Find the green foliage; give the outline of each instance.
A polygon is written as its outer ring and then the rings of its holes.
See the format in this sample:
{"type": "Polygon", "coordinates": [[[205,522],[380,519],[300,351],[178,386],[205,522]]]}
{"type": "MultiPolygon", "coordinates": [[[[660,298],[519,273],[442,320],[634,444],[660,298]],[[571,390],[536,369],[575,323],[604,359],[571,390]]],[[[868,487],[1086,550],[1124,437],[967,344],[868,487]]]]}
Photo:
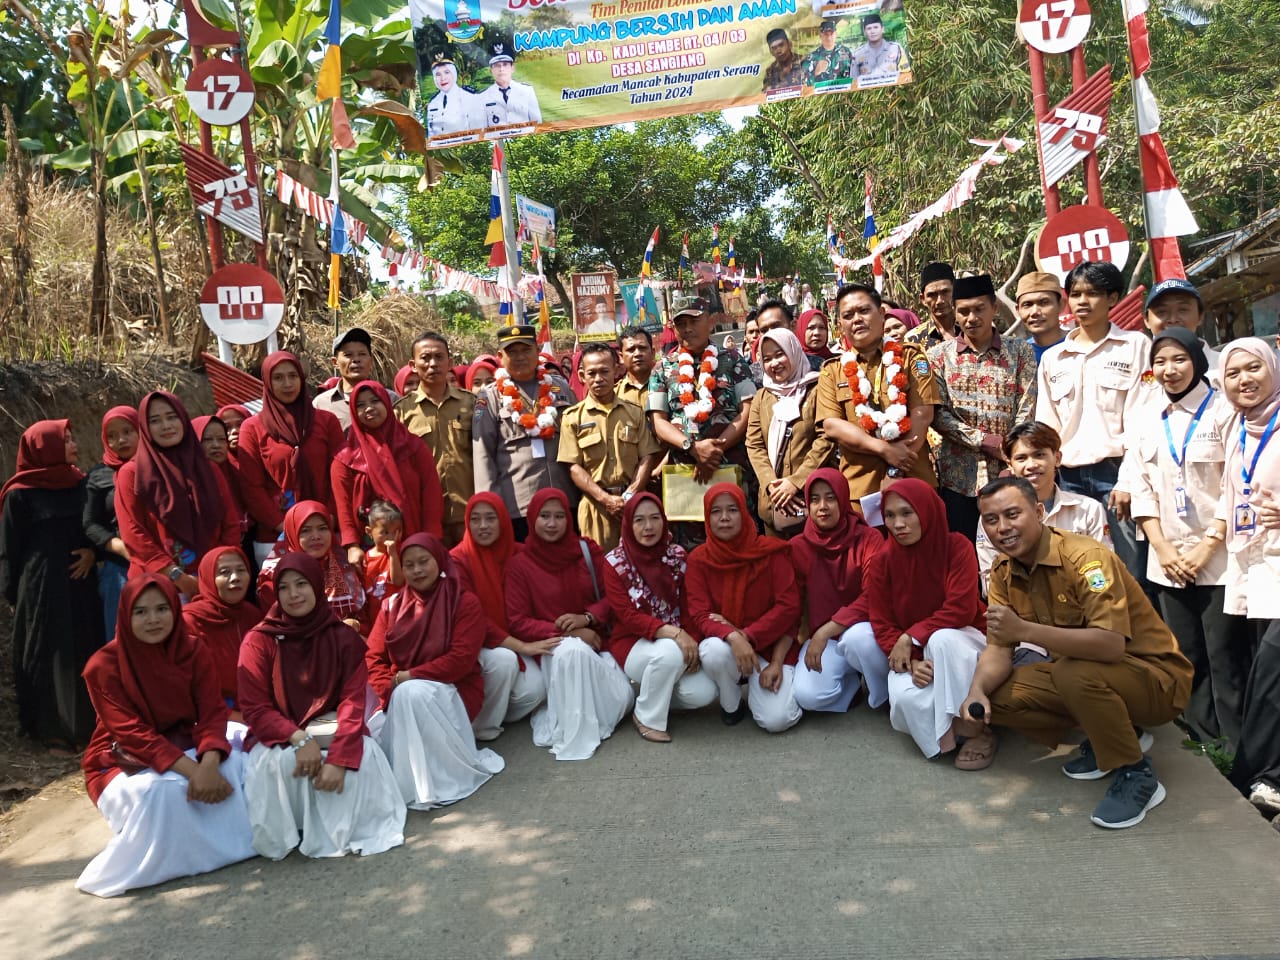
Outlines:
{"type": "Polygon", "coordinates": [[[485,318],[484,314],[475,298],[463,291],[453,291],[434,298],[435,307],[447,329],[464,332],[481,333],[492,333],[493,323],[485,318]]]}

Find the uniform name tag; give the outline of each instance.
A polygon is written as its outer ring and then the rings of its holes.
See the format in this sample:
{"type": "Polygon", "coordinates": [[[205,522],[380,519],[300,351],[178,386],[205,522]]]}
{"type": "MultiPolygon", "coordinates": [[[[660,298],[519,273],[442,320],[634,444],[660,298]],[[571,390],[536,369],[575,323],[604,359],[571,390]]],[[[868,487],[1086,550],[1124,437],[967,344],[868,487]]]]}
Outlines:
{"type": "Polygon", "coordinates": [[[1175,511],[1180,518],[1187,518],[1188,512],[1186,490],[1180,485],[1174,488],[1173,494],[1175,511]]]}
{"type": "Polygon", "coordinates": [[[531,447],[530,445],[531,456],[536,459],[545,459],[546,455],[545,445],[541,438],[536,437],[531,439],[531,447]]]}

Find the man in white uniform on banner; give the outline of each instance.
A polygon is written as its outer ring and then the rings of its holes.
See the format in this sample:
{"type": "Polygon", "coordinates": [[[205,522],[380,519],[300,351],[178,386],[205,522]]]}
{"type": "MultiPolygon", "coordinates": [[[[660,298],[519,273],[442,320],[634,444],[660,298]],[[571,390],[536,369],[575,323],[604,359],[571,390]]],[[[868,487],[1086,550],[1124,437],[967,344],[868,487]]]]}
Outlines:
{"type": "Polygon", "coordinates": [[[511,46],[502,40],[492,46],[489,66],[495,82],[482,93],[486,123],[490,128],[513,124],[529,124],[542,122],[541,110],[533,87],[529,84],[513,80],[514,58],[511,46]]]}
{"type": "Polygon", "coordinates": [[[432,66],[432,75],[438,91],[427,104],[428,137],[437,137],[463,131],[478,130],[484,127],[483,98],[459,84],[457,68],[447,53],[436,53],[432,66]]]}

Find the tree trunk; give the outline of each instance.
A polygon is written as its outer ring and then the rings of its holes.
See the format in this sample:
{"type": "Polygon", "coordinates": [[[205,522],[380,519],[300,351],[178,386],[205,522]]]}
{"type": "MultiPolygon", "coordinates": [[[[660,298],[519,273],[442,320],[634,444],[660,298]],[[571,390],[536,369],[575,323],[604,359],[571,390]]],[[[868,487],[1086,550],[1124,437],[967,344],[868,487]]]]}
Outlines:
{"type": "Polygon", "coordinates": [[[98,339],[100,348],[110,336],[108,281],[107,272],[107,238],[106,227],[107,199],[106,158],[102,151],[94,147],[92,153],[94,220],[94,244],[89,319],[90,329],[98,339]]]}
{"type": "MultiPolygon", "coordinates": [[[[199,369],[202,365],[201,355],[207,349],[210,330],[197,310],[189,364],[194,369],[199,369]]],[[[194,228],[198,241],[206,277],[212,274],[212,259],[205,224],[193,200],[191,207],[194,228]]]]}
{"type": "Polygon", "coordinates": [[[572,318],[573,314],[573,304],[568,292],[561,279],[559,271],[554,268],[548,267],[545,271],[545,275],[546,279],[556,291],[560,299],[560,302],[565,313],[568,317],[572,318]]]}
{"type": "Polygon", "coordinates": [[[29,243],[30,215],[28,165],[20,144],[16,124],[9,106],[5,105],[3,109],[6,126],[8,180],[13,200],[15,223],[15,233],[11,251],[14,268],[14,281],[12,291],[12,307],[17,325],[25,333],[30,320],[28,278],[31,268],[31,253],[29,243]]]}

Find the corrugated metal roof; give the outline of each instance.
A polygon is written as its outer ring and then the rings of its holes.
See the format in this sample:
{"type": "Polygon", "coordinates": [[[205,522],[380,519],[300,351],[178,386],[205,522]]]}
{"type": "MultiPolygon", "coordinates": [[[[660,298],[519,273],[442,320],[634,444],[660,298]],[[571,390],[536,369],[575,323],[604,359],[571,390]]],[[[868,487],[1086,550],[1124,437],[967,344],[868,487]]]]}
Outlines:
{"type": "Polygon", "coordinates": [[[1193,280],[1197,278],[1208,279],[1207,275],[1226,259],[1228,255],[1248,245],[1266,234],[1268,230],[1280,223],[1280,205],[1268,211],[1256,220],[1237,231],[1203,257],[1187,268],[1187,278],[1193,280]]]}

